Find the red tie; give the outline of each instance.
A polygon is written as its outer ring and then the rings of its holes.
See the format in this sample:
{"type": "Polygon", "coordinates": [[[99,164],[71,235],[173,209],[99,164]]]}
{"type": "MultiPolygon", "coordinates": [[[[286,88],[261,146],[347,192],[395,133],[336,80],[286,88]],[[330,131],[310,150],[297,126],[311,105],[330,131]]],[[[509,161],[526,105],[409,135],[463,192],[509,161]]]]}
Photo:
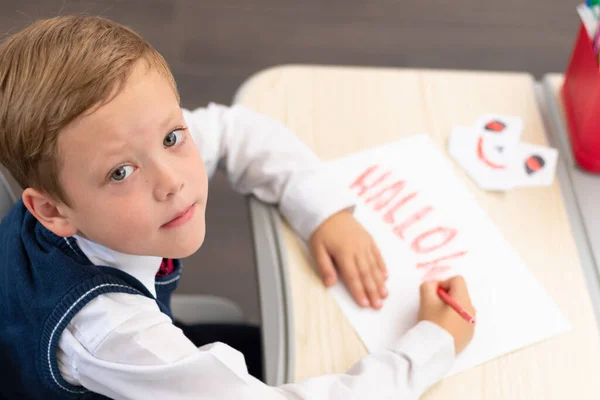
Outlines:
{"type": "Polygon", "coordinates": [[[174,269],[173,260],[164,258],[161,263],[160,267],[156,275],[161,277],[164,276],[168,275],[172,273],[174,269]]]}

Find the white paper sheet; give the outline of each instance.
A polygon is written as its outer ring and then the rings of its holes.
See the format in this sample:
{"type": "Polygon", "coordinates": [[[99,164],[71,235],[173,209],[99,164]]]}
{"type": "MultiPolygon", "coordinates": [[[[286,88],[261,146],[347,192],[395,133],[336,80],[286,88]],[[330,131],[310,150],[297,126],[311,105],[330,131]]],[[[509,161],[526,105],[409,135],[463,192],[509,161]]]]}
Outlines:
{"type": "Polygon", "coordinates": [[[453,171],[451,164],[426,135],[417,135],[383,147],[367,150],[329,163],[333,175],[349,185],[358,198],[355,216],[374,237],[379,246],[389,270],[387,285],[389,294],[381,310],[363,309],[356,305],[343,283],[333,286],[330,291],[370,352],[388,347],[416,323],[419,304],[419,285],[428,275],[442,279],[459,274],[465,277],[477,314],[475,335],[471,343],[457,359],[451,375],[515,350],[569,330],[571,324],[560,312],[549,295],[533,277],[523,261],[504,238],[453,171]]]}

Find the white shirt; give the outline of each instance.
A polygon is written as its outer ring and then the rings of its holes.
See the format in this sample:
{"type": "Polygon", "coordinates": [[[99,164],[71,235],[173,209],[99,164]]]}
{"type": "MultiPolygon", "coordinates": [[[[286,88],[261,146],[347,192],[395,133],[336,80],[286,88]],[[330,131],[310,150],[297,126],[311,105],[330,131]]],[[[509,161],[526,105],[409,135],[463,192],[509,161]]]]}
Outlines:
{"type": "MultiPolygon", "coordinates": [[[[158,307],[154,300],[143,296],[123,293],[107,293],[93,299],[75,315],[60,337],[57,355],[60,372],[68,382],[115,399],[345,399],[415,399],[449,371],[454,360],[454,341],[445,330],[430,322],[421,322],[399,339],[393,348],[366,356],[345,373],[312,378],[302,382],[275,387],[268,386],[249,375],[242,354],[225,344],[215,343],[196,348],[158,307]]],[[[191,112],[184,109],[184,115],[211,177],[219,163],[226,168],[230,181],[236,190],[243,193],[252,193],[264,201],[278,203],[282,214],[305,241],[317,226],[333,213],[353,205],[352,196],[319,177],[320,160],[281,124],[239,106],[230,108],[212,105],[191,112]]],[[[135,256],[119,253],[80,237],[76,237],[80,248],[93,263],[115,267],[135,277],[154,294],[154,280],[161,261],[160,257],[135,256]]]]}

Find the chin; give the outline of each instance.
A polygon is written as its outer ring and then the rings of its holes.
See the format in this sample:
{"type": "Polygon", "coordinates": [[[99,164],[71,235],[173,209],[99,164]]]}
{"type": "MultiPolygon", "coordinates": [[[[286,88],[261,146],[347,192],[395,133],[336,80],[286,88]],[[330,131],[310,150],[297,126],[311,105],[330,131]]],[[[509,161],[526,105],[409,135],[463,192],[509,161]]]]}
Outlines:
{"type": "Polygon", "coordinates": [[[185,243],[178,243],[178,245],[169,248],[164,250],[161,255],[162,257],[175,259],[176,258],[185,258],[193,254],[200,248],[203,243],[204,239],[204,233],[191,240],[186,240],[185,243]]]}

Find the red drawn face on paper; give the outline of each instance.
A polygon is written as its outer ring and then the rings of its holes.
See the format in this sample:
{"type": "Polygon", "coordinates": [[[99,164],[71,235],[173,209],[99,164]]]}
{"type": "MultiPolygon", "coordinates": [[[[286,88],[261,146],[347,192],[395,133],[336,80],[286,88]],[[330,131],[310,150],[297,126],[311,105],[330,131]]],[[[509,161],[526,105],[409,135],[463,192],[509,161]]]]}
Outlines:
{"type": "Polygon", "coordinates": [[[543,169],[546,163],[544,159],[541,156],[537,155],[532,155],[525,160],[524,165],[527,175],[532,175],[543,169]]]}
{"type": "Polygon", "coordinates": [[[485,126],[486,131],[501,133],[502,132],[506,129],[506,124],[501,121],[497,120],[490,120],[485,126]]]}
{"type": "MultiPolygon", "coordinates": [[[[477,158],[488,167],[494,169],[504,169],[507,167],[504,155],[504,146],[499,141],[493,140],[486,140],[484,134],[478,138],[476,152],[477,150],[477,158]]],[[[485,131],[491,133],[501,136],[506,131],[506,124],[498,120],[491,120],[485,124],[485,131]]]]}

